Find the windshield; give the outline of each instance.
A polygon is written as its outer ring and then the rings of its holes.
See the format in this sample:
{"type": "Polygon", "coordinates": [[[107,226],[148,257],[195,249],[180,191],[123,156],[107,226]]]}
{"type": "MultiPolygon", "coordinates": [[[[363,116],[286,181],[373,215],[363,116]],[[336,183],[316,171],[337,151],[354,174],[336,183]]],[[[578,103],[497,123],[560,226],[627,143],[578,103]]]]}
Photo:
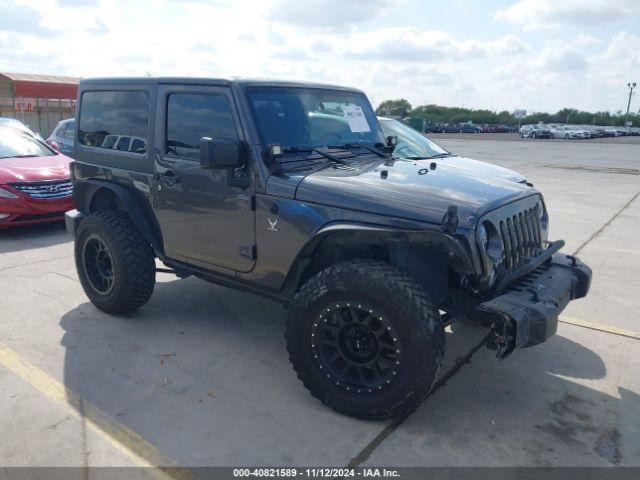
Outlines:
{"type": "Polygon", "coordinates": [[[35,156],[51,156],[55,154],[39,141],[29,136],[7,128],[0,128],[0,158],[35,156]]]}
{"type": "Polygon", "coordinates": [[[447,154],[447,151],[427,138],[416,130],[396,120],[383,118],[380,118],[380,123],[384,132],[385,136],[397,136],[398,142],[394,150],[394,155],[405,158],[412,157],[431,157],[437,155],[447,154]]]}
{"type": "Polygon", "coordinates": [[[258,127],[262,142],[266,145],[280,144],[284,147],[319,147],[333,145],[359,143],[372,146],[385,143],[374,112],[365,96],[357,92],[304,88],[280,87],[254,87],[248,89],[248,96],[254,118],[258,127]]]}
{"type": "Polygon", "coordinates": [[[18,120],[12,118],[8,118],[4,117],[5,118],[0,118],[0,126],[4,126],[18,130],[22,131],[30,135],[34,134],[32,130],[28,128],[28,127],[18,120]]]}

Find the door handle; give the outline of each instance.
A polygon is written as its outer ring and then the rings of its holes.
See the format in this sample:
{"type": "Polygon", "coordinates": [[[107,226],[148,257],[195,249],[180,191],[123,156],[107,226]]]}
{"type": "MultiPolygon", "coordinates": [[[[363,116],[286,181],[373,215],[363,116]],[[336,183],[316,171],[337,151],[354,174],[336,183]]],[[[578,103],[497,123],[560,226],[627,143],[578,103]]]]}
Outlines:
{"type": "Polygon", "coordinates": [[[158,173],[154,174],[154,180],[161,181],[169,186],[173,186],[177,183],[180,183],[180,179],[172,170],[168,170],[163,173],[158,173]]]}

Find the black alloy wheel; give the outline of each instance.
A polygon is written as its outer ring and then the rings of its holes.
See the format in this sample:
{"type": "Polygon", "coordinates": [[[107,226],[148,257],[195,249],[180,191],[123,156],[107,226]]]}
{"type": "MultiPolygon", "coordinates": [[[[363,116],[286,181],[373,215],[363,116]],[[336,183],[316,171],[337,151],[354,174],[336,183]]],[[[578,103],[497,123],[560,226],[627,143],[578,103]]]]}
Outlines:
{"type": "Polygon", "coordinates": [[[84,244],[83,253],[83,264],[86,277],[94,289],[101,294],[108,294],[113,287],[114,277],[113,262],[111,254],[102,239],[98,235],[94,234],[88,238],[84,244]]]}
{"type": "Polygon", "coordinates": [[[347,391],[359,393],[371,393],[382,389],[393,381],[401,361],[402,347],[398,335],[393,326],[380,312],[361,303],[351,302],[336,302],[324,310],[313,325],[311,339],[314,358],[318,367],[324,372],[327,378],[347,391]]]}

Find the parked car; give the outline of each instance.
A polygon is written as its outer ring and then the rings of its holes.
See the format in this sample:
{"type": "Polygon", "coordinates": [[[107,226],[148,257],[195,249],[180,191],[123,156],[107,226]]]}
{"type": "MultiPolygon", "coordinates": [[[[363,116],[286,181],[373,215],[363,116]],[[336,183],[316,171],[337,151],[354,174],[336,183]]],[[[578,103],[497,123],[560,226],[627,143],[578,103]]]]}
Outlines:
{"type": "Polygon", "coordinates": [[[58,151],[68,156],[72,154],[73,150],[75,134],[75,118],[60,121],[54,129],[50,136],[46,139],[46,143],[58,151]]]}
{"type": "Polygon", "coordinates": [[[441,133],[443,130],[443,126],[440,124],[426,124],[425,129],[425,133],[441,133]]]}
{"type": "Polygon", "coordinates": [[[509,132],[509,127],[505,125],[489,124],[485,124],[481,126],[480,127],[482,132],[485,133],[504,133],[509,132]]]}
{"type": "Polygon", "coordinates": [[[567,125],[564,129],[567,135],[565,138],[585,139],[591,137],[590,131],[582,127],[573,125],[567,125]]]}
{"type": "Polygon", "coordinates": [[[521,138],[526,138],[532,130],[533,129],[532,125],[522,125],[519,130],[519,134],[521,138]]]}
{"type": "Polygon", "coordinates": [[[567,133],[565,130],[565,126],[564,125],[554,124],[549,124],[548,127],[551,133],[552,138],[557,139],[562,139],[566,137],[567,133]]]}
{"type": "Polygon", "coordinates": [[[445,133],[460,133],[460,131],[459,124],[444,124],[442,127],[442,132],[445,133]]]}
{"type": "Polygon", "coordinates": [[[533,125],[529,125],[523,126],[520,130],[520,136],[523,138],[530,138],[534,139],[539,138],[552,138],[552,134],[550,128],[544,125],[535,124],[533,125]]]}
{"type": "Polygon", "coordinates": [[[445,133],[481,133],[482,129],[478,126],[474,124],[470,123],[460,123],[458,124],[445,124],[442,131],[445,133]]]}
{"type": "Polygon", "coordinates": [[[33,130],[22,122],[20,120],[8,117],[0,117],[0,127],[6,127],[18,130],[31,136],[41,141],[45,141],[44,140],[39,133],[33,130]]]}
{"type": "Polygon", "coordinates": [[[584,128],[588,128],[591,134],[591,138],[601,138],[606,136],[606,132],[604,128],[603,127],[595,126],[587,126],[584,128]]]}
{"type": "Polygon", "coordinates": [[[14,226],[63,220],[64,212],[73,208],[72,189],[69,166],[71,159],[63,155],[32,136],[16,129],[0,126],[0,230],[14,226]]]}
{"type": "Polygon", "coordinates": [[[397,144],[393,152],[394,157],[398,157],[410,160],[424,160],[438,158],[449,167],[459,169],[462,173],[473,172],[485,176],[527,184],[526,179],[520,174],[512,170],[489,163],[459,156],[449,152],[442,147],[409,126],[397,120],[385,117],[378,117],[381,126],[385,136],[397,137],[397,144]]]}
{"type": "Polygon", "coordinates": [[[480,133],[483,131],[482,130],[479,126],[472,123],[462,123],[458,126],[459,128],[458,133],[480,133]]]}
{"type": "Polygon", "coordinates": [[[550,130],[553,138],[560,139],[579,139],[588,138],[585,129],[572,125],[566,125],[562,124],[560,125],[549,125],[548,127],[550,130]]]}
{"type": "Polygon", "coordinates": [[[293,369],[311,394],[338,412],[365,419],[381,419],[406,415],[420,405],[431,389],[445,353],[445,325],[463,317],[493,324],[486,340],[502,359],[516,349],[540,344],[556,332],[558,316],[570,300],[587,295],[592,271],[574,256],[560,254],[564,241],[548,242],[549,217],[542,194],[528,185],[448,164],[448,158],[408,159],[392,157],[397,138],[386,138],[367,97],[359,90],[324,85],[261,80],[171,79],[142,78],[82,80],[79,85],[78,123],[72,171],[77,210],[66,213],[68,230],[75,236],[75,259],[80,283],[94,306],[112,315],[135,311],[149,300],[155,285],[156,257],[179,276],[192,275],[236,289],[261,295],[286,304],[286,343],[293,369]],[[151,142],[146,152],[112,150],[88,139],[114,133],[151,142]]]}

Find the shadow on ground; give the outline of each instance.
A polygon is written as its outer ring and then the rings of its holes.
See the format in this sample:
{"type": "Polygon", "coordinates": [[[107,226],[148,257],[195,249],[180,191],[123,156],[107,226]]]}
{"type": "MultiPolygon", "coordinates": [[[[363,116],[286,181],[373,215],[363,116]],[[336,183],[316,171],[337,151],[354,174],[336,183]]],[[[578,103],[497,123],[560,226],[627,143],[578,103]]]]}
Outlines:
{"type": "Polygon", "coordinates": [[[0,254],[19,251],[36,248],[44,248],[70,242],[74,239],[66,233],[64,222],[53,222],[43,224],[14,227],[0,231],[0,254]]]}
{"type": "MultiPolygon", "coordinates": [[[[640,465],[640,429],[640,398],[637,393],[621,385],[630,381],[618,373],[623,366],[616,361],[619,352],[634,346],[633,341],[625,344],[618,338],[571,327],[563,330],[543,345],[517,352],[503,361],[497,361],[489,350],[480,350],[452,381],[438,391],[410,417],[365,461],[372,465],[380,464],[402,466],[587,466],[640,465]],[[601,352],[607,357],[607,364],[599,354],[593,350],[601,352]],[[572,339],[565,336],[570,329],[572,339]],[[606,365],[613,370],[608,373],[606,365]]],[[[634,350],[627,350],[629,356],[634,350]]]]}
{"type": "MultiPolygon", "coordinates": [[[[86,302],[64,315],[60,322],[65,332],[62,342],[65,348],[64,384],[111,417],[142,435],[180,465],[197,466],[244,465],[348,465],[388,423],[362,422],[333,413],[310,396],[296,378],[288,362],[283,335],[283,311],[279,304],[189,278],[158,283],[151,302],[131,316],[109,317],[86,302]]],[[[534,464],[550,464],[551,453],[574,448],[586,439],[595,445],[597,457],[618,465],[622,459],[621,434],[616,422],[619,412],[639,408],[636,394],[621,391],[621,398],[578,384],[575,379],[600,380],[607,374],[603,360],[595,352],[567,338],[557,336],[546,345],[519,353],[514,359],[498,363],[489,352],[480,353],[406,421],[391,451],[382,458],[373,457],[378,464],[392,465],[413,464],[444,465],[468,464],[475,452],[479,464],[519,465],[522,457],[534,464]],[[417,458],[408,460],[401,452],[415,453],[417,458]],[[520,428],[522,437],[512,434],[520,428]]],[[[467,352],[485,332],[462,325],[447,336],[448,365],[467,352]]],[[[593,463],[587,453],[585,463],[593,463]]]]}

